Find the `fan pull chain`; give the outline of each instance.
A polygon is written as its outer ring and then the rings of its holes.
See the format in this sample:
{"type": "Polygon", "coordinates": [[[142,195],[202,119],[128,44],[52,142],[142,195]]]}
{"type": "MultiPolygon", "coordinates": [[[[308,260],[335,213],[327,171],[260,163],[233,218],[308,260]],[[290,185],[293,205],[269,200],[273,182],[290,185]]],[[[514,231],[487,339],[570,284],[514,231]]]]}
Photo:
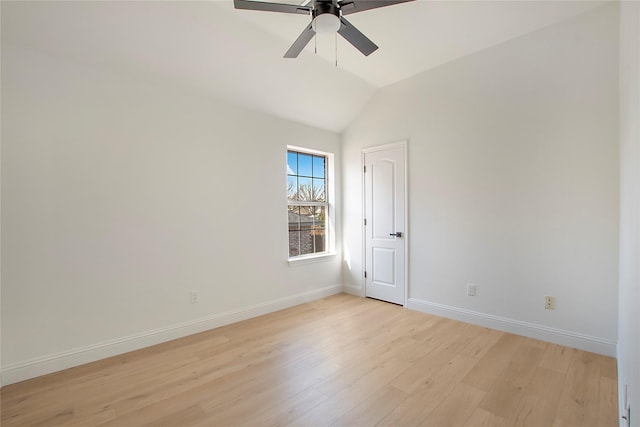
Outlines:
{"type": "Polygon", "coordinates": [[[314,54],[318,55],[317,54],[317,37],[318,39],[317,33],[314,37],[314,54]]]}
{"type": "Polygon", "coordinates": [[[335,52],[335,66],[337,69],[338,65],[338,54],[337,37],[337,33],[338,32],[334,33],[335,52]]]}

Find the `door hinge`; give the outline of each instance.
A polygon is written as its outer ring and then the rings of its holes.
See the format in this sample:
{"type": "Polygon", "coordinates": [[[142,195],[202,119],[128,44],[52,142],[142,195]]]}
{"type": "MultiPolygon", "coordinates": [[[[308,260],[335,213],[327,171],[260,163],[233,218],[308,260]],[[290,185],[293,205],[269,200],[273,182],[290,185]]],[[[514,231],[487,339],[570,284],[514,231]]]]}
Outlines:
{"type": "Polygon", "coordinates": [[[365,217],[364,222],[364,226],[367,226],[367,220],[365,217]]]}
{"type": "Polygon", "coordinates": [[[364,271],[364,278],[367,278],[367,273],[368,272],[364,271]]]}
{"type": "Polygon", "coordinates": [[[366,173],[366,166],[367,165],[363,166],[363,172],[366,173]]]}

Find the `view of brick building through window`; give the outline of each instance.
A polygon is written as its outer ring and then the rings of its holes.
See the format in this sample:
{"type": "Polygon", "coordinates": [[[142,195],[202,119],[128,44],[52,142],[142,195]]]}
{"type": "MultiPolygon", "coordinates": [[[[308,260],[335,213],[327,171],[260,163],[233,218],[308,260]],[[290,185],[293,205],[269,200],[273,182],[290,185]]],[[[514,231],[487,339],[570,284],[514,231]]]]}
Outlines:
{"type": "Polygon", "coordinates": [[[289,257],[293,257],[323,252],[327,251],[327,211],[328,207],[327,196],[327,160],[325,156],[289,150],[287,154],[287,185],[288,209],[289,257]]]}

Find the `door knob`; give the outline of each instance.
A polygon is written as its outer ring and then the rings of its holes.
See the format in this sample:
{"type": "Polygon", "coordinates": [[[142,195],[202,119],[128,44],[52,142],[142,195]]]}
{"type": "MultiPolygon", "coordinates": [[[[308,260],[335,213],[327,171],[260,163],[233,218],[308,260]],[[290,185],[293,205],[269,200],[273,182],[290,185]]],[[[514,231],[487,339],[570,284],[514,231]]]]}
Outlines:
{"type": "Polygon", "coordinates": [[[402,232],[397,232],[393,233],[391,233],[388,235],[395,237],[402,237],[402,232]]]}

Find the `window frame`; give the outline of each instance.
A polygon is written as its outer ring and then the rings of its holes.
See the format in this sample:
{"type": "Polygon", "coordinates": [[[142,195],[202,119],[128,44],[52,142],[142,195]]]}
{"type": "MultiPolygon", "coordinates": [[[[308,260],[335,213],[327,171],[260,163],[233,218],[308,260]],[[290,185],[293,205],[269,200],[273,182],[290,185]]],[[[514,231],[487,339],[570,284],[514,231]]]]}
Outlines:
{"type": "Polygon", "coordinates": [[[290,266],[307,263],[322,261],[329,258],[335,257],[335,206],[334,159],[333,153],[297,146],[287,145],[285,153],[285,165],[288,166],[288,152],[293,151],[298,153],[324,157],[326,162],[325,171],[325,202],[290,201],[288,195],[288,179],[289,175],[285,169],[285,185],[284,189],[287,205],[286,213],[287,217],[287,259],[290,266]],[[289,256],[289,206],[322,206],[326,207],[325,229],[325,250],[322,252],[293,256],[289,256]]]}

